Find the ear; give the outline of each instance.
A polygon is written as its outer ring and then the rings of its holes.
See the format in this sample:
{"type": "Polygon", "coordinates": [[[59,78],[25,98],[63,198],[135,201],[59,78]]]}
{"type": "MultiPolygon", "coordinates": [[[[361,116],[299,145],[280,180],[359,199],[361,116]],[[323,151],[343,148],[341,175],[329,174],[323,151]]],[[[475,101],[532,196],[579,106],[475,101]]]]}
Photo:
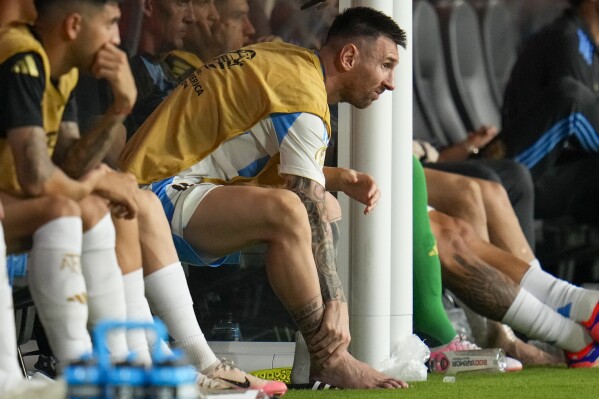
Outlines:
{"type": "Polygon", "coordinates": [[[339,59],[341,67],[346,70],[350,70],[355,66],[356,60],[358,53],[358,49],[353,43],[349,43],[342,47],[339,53],[339,59]]]}
{"type": "Polygon", "coordinates": [[[153,13],[154,4],[153,0],[141,0],[142,6],[142,11],[145,17],[150,17],[153,13]]]}
{"type": "Polygon", "coordinates": [[[73,12],[73,13],[67,15],[63,23],[64,31],[69,40],[75,40],[79,34],[82,28],[82,18],[81,14],[73,12]]]}

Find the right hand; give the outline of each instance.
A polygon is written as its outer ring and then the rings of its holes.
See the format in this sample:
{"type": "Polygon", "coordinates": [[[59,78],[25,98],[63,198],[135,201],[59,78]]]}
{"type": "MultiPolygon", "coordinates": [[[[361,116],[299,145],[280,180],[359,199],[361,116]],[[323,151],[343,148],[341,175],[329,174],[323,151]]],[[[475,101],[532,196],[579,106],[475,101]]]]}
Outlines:
{"type": "Polygon", "coordinates": [[[118,218],[133,219],[137,214],[138,210],[138,206],[135,199],[137,190],[139,190],[135,177],[131,174],[118,172],[111,170],[100,178],[96,184],[94,192],[109,201],[109,207],[113,215],[118,218]]]}
{"type": "Polygon", "coordinates": [[[112,43],[107,43],[97,52],[92,68],[92,72],[95,78],[100,79],[106,79],[111,86],[112,92],[114,96],[113,109],[114,113],[121,115],[126,115],[130,113],[137,99],[137,88],[125,53],[112,43]]]}

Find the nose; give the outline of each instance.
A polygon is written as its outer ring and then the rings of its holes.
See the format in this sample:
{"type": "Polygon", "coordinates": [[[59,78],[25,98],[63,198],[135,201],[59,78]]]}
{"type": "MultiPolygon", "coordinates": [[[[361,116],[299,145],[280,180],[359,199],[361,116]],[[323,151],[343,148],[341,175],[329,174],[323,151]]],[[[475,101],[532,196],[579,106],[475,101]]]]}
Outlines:
{"type": "Polygon", "coordinates": [[[387,76],[385,80],[382,83],[386,90],[392,91],[395,89],[394,78],[394,71],[392,70],[387,76]]]}
{"type": "Polygon", "coordinates": [[[121,44],[120,31],[118,26],[116,26],[111,36],[110,41],[113,45],[118,46],[121,44]]]}
{"type": "Polygon", "coordinates": [[[251,22],[248,16],[247,15],[244,19],[243,33],[245,37],[250,38],[254,36],[256,32],[255,28],[251,22]]]}
{"type": "Polygon", "coordinates": [[[210,4],[207,18],[215,23],[220,20],[220,16],[213,1],[211,1],[210,4]]]}
{"type": "Polygon", "coordinates": [[[196,19],[192,3],[193,2],[189,1],[187,3],[186,10],[185,12],[183,21],[187,24],[191,24],[195,22],[197,20],[196,19]]]}

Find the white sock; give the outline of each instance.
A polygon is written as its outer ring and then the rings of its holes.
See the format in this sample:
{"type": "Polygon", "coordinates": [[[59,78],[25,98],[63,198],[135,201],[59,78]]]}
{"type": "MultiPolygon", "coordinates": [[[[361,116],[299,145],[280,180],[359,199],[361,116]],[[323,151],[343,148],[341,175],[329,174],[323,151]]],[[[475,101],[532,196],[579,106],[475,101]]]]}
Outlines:
{"type": "MultiPolygon", "coordinates": [[[[147,300],[145,296],[143,270],[140,269],[123,276],[127,306],[127,320],[146,322],[153,322],[154,320],[147,300]]],[[[127,341],[130,350],[137,353],[137,360],[144,364],[151,364],[152,358],[150,354],[154,349],[154,341],[156,338],[154,334],[138,330],[129,330],[127,333],[127,341]]],[[[160,339],[161,353],[171,356],[172,352],[164,340],[160,339]]]]}
{"type": "MultiPolygon", "coordinates": [[[[127,321],[147,322],[153,320],[144,292],[143,273],[141,268],[123,276],[127,314],[127,321]]],[[[145,331],[136,329],[131,329],[127,331],[127,342],[130,351],[136,354],[136,360],[141,363],[147,365],[151,365],[151,356],[145,331]]]]}
{"type": "Polygon", "coordinates": [[[541,266],[540,261],[536,258],[529,262],[530,267],[533,268],[539,268],[540,270],[541,266]]]}
{"type": "Polygon", "coordinates": [[[573,285],[557,278],[539,268],[531,267],[522,278],[520,286],[528,291],[542,302],[566,317],[578,322],[584,322],[590,318],[594,309],[599,302],[599,291],[584,289],[573,285]]]}
{"type": "Polygon", "coordinates": [[[28,259],[28,280],[31,293],[50,344],[57,359],[62,362],[77,360],[84,354],[91,352],[91,340],[86,327],[88,314],[86,285],[81,271],[82,223],[80,217],[61,217],[42,226],[33,234],[33,246],[28,259]]]}
{"type": "MultiPolygon", "coordinates": [[[[96,225],[83,234],[81,261],[88,294],[89,324],[92,329],[98,322],[106,320],[121,321],[126,320],[126,305],[122,274],[117,261],[115,249],[115,230],[110,216],[108,212],[96,225]]],[[[125,330],[116,330],[109,333],[106,340],[109,352],[114,361],[120,361],[126,359],[128,352],[126,334],[125,330]]]]}
{"type": "Polygon", "coordinates": [[[200,371],[204,370],[216,363],[218,360],[208,345],[195,316],[192,300],[181,264],[178,262],[167,266],[145,277],[146,296],[154,313],[165,322],[170,335],[175,341],[176,346],[183,349],[189,361],[200,371]]]}
{"type": "Polygon", "coordinates": [[[6,257],[6,249],[2,227],[0,224],[0,325],[2,328],[0,332],[0,393],[8,390],[18,383],[23,381],[23,377],[17,360],[16,341],[16,334],[14,320],[14,313],[12,297],[12,289],[9,283],[7,272],[6,257]]]}
{"type": "Polygon", "coordinates": [[[562,316],[544,304],[524,289],[520,289],[520,291],[512,304],[504,316],[502,322],[509,325],[514,329],[526,335],[530,338],[539,340],[553,344],[560,348],[570,352],[578,352],[584,348],[593,341],[586,329],[580,325],[562,316]]]}

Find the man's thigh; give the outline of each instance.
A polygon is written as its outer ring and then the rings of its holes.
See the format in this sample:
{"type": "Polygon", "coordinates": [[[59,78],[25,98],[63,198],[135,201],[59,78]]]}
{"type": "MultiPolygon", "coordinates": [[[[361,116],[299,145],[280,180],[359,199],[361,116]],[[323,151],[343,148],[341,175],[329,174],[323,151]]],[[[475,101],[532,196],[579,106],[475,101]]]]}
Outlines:
{"type": "Polygon", "coordinates": [[[277,233],[278,226],[286,220],[286,211],[292,209],[306,211],[298,196],[289,190],[249,186],[218,186],[206,193],[196,205],[193,213],[183,231],[184,238],[194,249],[205,254],[220,256],[237,251],[247,246],[272,240],[277,233]]]}

